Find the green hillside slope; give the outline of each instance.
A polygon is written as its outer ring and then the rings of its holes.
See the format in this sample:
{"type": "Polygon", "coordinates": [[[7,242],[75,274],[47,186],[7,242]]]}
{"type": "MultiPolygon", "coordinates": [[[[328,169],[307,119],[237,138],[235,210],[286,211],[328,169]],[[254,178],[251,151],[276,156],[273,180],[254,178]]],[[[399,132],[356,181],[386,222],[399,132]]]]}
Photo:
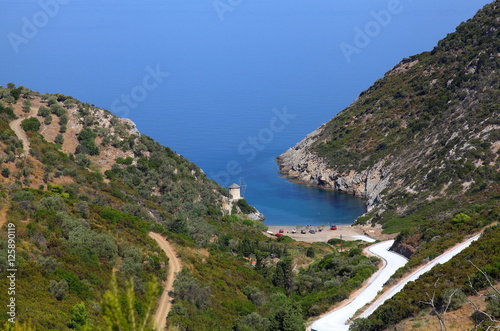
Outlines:
{"type": "Polygon", "coordinates": [[[375,271],[381,261],[361,255],[361,243],[340,243],[345,249],[324,243],[309,244],[299,243],[286,236],[278,238],[265,235],[266,225],[246,218],[240,211],[253,212],[254,208],[242,200],[233,205],[228,198],[228,191],[211,180],[195,165],[168,148],[139,133],[132,121],[118,118],[106,111],[61,94],[40,94],[23,87],[9,84],[0,88],[0,271],[2,277],[15,273],[14,290],[9,282],[0,282],[0,302],[5,307],[13,297],[15,304],[13,324],[10,315],[0,314],[0,325],[13,326],[28,323],[36,330],[105,329],[122,321],[125,326],[120,330],[139,330],[132,326],[133,312],[137,321],[147,320],[151,294],[149,284],[161,284],[167,273],[168,259],[147,233],[152,231],[165,235],[181,260],[183,270],[177,275],[172,293],[175,302],[167,318],[167,326],[173,330],[304,330],[306,318],[322,313],[334,304],[344,299],[375,271]],[[111,290],[113,270],[117,280],[117,293],[105,292],[111,290]],[[124,293],[130,279],[135,290],[124,293]],[[12,249],[16,260],[7,265],[12,249]]]}
{"type": "MultiPolygon", "coordinates": [[[[476,16],[458,27],[456,31],[440,41],[433,50],[405,59],[360,95],[352,105],[342,111],[329,122],[323,125],[277,159],[283,174],[306,184],[325,187],[367,198],[368,213],[357,219],[357,223],[382,226],[388,233],[400,233],[392,249],[410,258],[409,264],[394,277],[400,277],[408,270],[428,261],[464,238],[500,220],[500,19],[500,1],[495,1],[478,12],[476,16]]],[[[447,288],[455,286],[471,295],[472,288],[467,288],[467,277],[483,277],[465,260],[472,259],[479,267],[488,269],[488,274],[494,281],[499,279],[498,226],[494,228],[466,253],[453,260],[454,268],[448,265],[400,294],[398,299],[383,306],[369,322],[358,325],[356,330],[381,330],[428,307],[422,304],[430,290],[428,283],[434,284],[440,276],[448,282],[438,282],[437,294],[441,295],[447,288]],[[477,253],[482,249],[487,257],[477,253]]]]}

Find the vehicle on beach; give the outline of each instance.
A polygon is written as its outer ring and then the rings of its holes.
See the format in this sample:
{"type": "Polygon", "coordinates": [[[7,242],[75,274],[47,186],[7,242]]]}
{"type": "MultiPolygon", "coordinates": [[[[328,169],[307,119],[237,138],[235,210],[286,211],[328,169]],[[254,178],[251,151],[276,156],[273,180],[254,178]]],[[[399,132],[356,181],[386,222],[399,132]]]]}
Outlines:
{"type": "Polygon", "coordinates": [[[271,231],[267,231],[268,234],[273,235],[275,234],[271,231]]]}
{"type": "Polygon", "coordinates": [[[333,224],[330,228],[330,230],[337,230],[337,227],[334,225],[333,224]]]}
{"type": "Polygon", "coordinates": [[[284,233],[284,231],[285,230],[281,229],[280,228],[279,233],[284,233]]]}
{"type": "Polygon", "coordinates": [[[301,230],[301,234],[306,234],[306,230],[301,230]]]}
{"type": "Polygon", "coordinates": [[[317,232],[313,229],[311,229],[308,231],[312,234],[315,234],[317,232]]]}
{"type": "Polygon", "coordinates": [[[277,237],[281,237],[285,235],[282,233],[278,233],[274,235],[277,237]]]}
{"type": "Polygon", "coordinates": [[[296,229],[292,229],[291,233],[294,234],[298,231],[296,229]]]}

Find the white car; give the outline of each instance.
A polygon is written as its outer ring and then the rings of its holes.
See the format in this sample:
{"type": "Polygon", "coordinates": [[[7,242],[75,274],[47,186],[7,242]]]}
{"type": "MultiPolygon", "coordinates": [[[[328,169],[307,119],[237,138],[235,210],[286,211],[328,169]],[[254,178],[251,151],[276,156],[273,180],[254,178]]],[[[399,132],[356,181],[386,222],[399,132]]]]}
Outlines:
{"type": "Polygon", "coordinates": [[[268,234],[273,235],[275,234],[271,231],[267,231],[268,234]]]}

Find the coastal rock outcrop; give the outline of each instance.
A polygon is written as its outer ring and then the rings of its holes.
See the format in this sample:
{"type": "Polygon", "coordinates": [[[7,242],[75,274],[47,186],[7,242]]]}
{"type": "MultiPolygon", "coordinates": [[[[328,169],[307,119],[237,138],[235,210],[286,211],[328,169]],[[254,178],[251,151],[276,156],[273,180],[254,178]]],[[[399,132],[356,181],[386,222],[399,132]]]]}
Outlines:
{"type": "Polygon", "coordinates": [[[256,210],[255,212],[247,215],[247,216],[250,220],[257,221],[264,221],[266,217],[260,211],[256,210]]]}
{"type": "Polygon", "coordinates": [[[280,169],[280,173],[284,174],[287,178],[309,185],[317,186],[335,190],[341,192],[355,195],[365,199],[369,212],[376,203],[381,201],[381,192],[390,184],[392,165],[386,159],[382,159],[372,167],[360,172],[353,170],[345,172],[340,172],[328,166],[327,162],[322,158],[310,152],[312,146],[323,129],[325,124],[310,134],[295,146],[276,158],[280,169]]]}

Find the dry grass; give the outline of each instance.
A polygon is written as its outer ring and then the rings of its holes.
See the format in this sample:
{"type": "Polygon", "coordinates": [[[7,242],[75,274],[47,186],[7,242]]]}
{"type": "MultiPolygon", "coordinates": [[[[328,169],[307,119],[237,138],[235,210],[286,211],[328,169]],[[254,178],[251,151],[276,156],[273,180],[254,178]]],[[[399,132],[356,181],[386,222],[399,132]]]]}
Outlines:
{"type": "MultiPolygon", "coordinates": [[[[388,330],[393,331],[413,330],[418,331],[431,331],[435,330],[437,331],[441,330],[438,319],[435,315],[432,315],[430,309],[426,309],[420,316],[404,320],[388,330]]],[[[471,317],[474,312],[472,305],[467,301],[461,308],[447,313],[445,319],[448,331],[458,331],[473,330],[475,325],[471,317]]],[[[486,305],[485,297],[472,296],[467,298],[482,309],[485,309],[486,305]]],[[[482,295],[487,292],[481,291],[482,295]]]]}

